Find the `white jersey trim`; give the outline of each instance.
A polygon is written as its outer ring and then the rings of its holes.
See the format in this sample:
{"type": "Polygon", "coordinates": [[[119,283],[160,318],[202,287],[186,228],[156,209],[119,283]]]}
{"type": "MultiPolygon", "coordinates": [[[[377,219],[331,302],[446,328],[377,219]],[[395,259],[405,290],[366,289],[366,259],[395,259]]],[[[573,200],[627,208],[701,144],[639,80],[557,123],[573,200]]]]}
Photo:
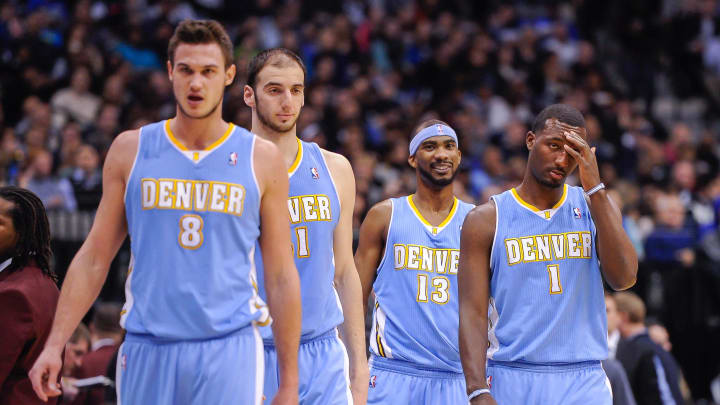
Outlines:
{"type": "Polygon", "coordinates": [[[492,273],[493,268],[495,247],[498,236],[499,213],[500,213],[497,200],[494,195],[490,198],[494,203],[496,215],[495,225],[495,229],[493,239],[489,261],[489,268],[492,273]]]}
{"type": "Polygon", "coordinates": [[[389,244],[388,242],[390,238],[391,233],[394,214],[394,201],[390,198],[391,208],[391,215],[390,220],[388,224],[388,231],[386,237],[384,253],[381,261],[378,266],[376,270],[376,274],[379,274],[380,269],[382,268],[385,262],[388,255],[389,250],[388,246],[389,244]]]}
{"type": "Polygon", "coordinates": [[[123,329],[127,329],[126,326],[127,320],[133,307],[134,303],[134,298],[132,292],[132,282],[134,270],[134,256],[132,253],[132,240],[131,242],[131,254],[128,269],[128,275],[125,284],[125,290],[126,300],[121,311],[120,325],[123,329]]]}
{"type": "Polygon", "coordinates": [[[262,196],[259,183],[256,176],[256,172],[254,166],[254,157],[255,147],[257,139],[257,135],[252,134],[252,138],[250,154],[250,158],[251,162],[250,163],[251,173],[258,195],[258,213],[260,210],[262,200],[262,196]]]}
{"type": "Polygon", "coordinates": [[[346,396],[348,405],[353,405],[353,399],[351,389],[350,387],[351,385],[349,374],[349,358],[346,346],[340,338],[337,328],[335,329],[336,333],[335,338],[340,346],[342,347],[343,355],[343,373],[345,380],[346,396]]]}
{"type": "Polygon", "coordinates": [[[256,369],[255,378],[255,405],[263,405],[264,377],[265,373],[264,354],[264,350],[263,341],[257,327],[252,324],[253,334],[255,341],[255,355],[256,364],[255,371],[256,369]]]}
{"type": "Polygon", "coordinates": [[[138,160],[141,146],[142,138],[142,133],[143,127],[140,127],[138,134],[138,143],[137,148],[131,169],[128,174],[125,186],[124,195],[123,200],[126,205],[127,203],[128,184],[130,184],[130,179],[131,179],[138,160]]]}

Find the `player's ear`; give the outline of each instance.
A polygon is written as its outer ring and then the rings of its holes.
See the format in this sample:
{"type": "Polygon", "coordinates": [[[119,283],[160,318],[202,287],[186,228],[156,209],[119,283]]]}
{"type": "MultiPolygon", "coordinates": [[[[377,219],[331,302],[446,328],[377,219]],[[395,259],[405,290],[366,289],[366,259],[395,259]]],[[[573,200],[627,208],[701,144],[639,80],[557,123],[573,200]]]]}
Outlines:
{"type": "Polygon", "coordinates": [[[415,155],[412,155],[408,157],[408,162],[410,166],[414,169],[418,166],[417,165],[415,159],[415,155]]]}
{"type": "Polygon", "coordinates": [[[226,69],[225,76],[225,86],[229,86],[233,81],[236,74],[236,66],[237,65],[233,64],[231,66],[226,69]]]}
{"type": "Polygon", "coordinates": [[[536,134],[532,131],[528,131],[528,133],[526,135],[526,147],[530,150],[532,149],[536,140],[536,134]]]}
{"type": "Polygon", "coordinates": [[[248,85],[245,85],[243,91],[243,96],[245,104],[249,107],[254,108],[255,106],[255,98],[254,91],[252,87],[248,85]]]}
{"type": "Polygon", "coordinates": [[[173,66],[171,61],[169,60],[167,60],[166,64],[168,73],[168,77],[171,82],[172,82],[172,74],[173,66]]]}

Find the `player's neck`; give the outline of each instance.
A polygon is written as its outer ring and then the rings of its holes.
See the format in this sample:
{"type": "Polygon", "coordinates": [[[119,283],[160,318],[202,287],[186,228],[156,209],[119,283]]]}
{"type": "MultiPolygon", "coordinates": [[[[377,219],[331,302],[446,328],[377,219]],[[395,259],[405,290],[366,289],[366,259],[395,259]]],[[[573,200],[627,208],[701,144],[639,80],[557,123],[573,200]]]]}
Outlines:
{"type": "Polygon", "coordinates": [[[562,197],[564,189],[564,184],[559,187],[549,187],[541,184],[532,178],[532,174],[527,173],[521,185],[515,188],[522,200],[541,210],[549,209],[555,206],[562,197]]]}
{"type": "Polygon", "coordinates": [[[423,215],[427,217],[435,215],[439,215],[443,219],[447,216],[452,208],[455,200],[452,184],[438,189],[431,188],[419,182],[416,192],[413,197],[413,202],[423,215]]]}
{"type": "Polygon", "coordinates": [[[283,133],[276,132],[264,125],[255,117],[253,117],[251,132],[266,140],[270,141],[278,147],[282,154],[287,167],[291,167],[297,156],[299,147],[296,136],[296,125],[290,131],[283,133]]]}
{"type": "Polygon", "coordinates": [[[229,127],[229,123],[222,120],[220,109],[211,115],[205,118],[197,119],[191,118],[178,111],[176,115],[170,122],[170,128],[174,137],[190,150],[202,150],[211,145],[223,136],[229,127]]]}

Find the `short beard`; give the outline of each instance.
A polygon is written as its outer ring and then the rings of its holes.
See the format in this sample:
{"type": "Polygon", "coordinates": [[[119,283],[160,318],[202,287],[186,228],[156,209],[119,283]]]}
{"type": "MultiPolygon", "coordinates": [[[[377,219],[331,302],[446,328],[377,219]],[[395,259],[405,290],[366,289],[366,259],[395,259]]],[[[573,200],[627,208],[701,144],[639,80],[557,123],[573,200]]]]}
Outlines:
{"type": "Polygon", "coordinates": [[[259,101],[257,97],[254,95],[256,110],[258,118],[263,125],[269,128],[273,131],[277,133],[287,133],[291,131],[295,127],[297,120],[299,117],[298,115],[288,128],[285,128],[273,123],[268,117],[266,117],[259,101]]]}
{"type": "Polygon", "coordinates": [[[543,179],[542,177],[537,175],[532,169],[531,173],[537,182],[543,186],[549,188],[558,188],[563,186],[565,181],[561,181],[556,184],[548,180],[543,179]]]}
{"type": "Polygon", "coordinates": [[[432,187],[440,188],[445,187],[453,183],[458,171],[454,171],[449,179],[444,178],[440,179],[433,177],[431,173],[423,168],[418,164],[417,169],[420,174],[421,179],[423,179],[426,184],[432,187]]]}
{"type": "Polygon", "coordinates": [[[176,100],[177,106],[178,106],[181,113],[181,114],[190,119],[203,119],[208,117],[214,113],[221,104],[223,100],[223,97],[220,97],[220,98],[213,108],[206,114],[199,117],[197,116],[193,116],[186,112],[182,106],[182,104],[176,100]]]}

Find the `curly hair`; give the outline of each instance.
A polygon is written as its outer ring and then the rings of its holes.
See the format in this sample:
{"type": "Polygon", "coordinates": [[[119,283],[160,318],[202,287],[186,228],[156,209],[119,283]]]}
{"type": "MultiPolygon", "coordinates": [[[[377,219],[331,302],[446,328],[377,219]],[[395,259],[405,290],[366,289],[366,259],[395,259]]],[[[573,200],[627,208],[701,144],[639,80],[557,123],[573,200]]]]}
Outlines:
{"type": "Polygon", "coordinates": [[[58,277],[50,267],[52,253],[50,245],[50,232],[49,223],[45,209],[40,199],[29,190],[13,186],[0,187],[0,198],[13,203],[13,208],[7,213],[12,219],[13,225],[19,237],[12,255],[12,262],[7,271],[14,271],[29,265],[35,265],[45,274],[57,282],[58,277]]]}

